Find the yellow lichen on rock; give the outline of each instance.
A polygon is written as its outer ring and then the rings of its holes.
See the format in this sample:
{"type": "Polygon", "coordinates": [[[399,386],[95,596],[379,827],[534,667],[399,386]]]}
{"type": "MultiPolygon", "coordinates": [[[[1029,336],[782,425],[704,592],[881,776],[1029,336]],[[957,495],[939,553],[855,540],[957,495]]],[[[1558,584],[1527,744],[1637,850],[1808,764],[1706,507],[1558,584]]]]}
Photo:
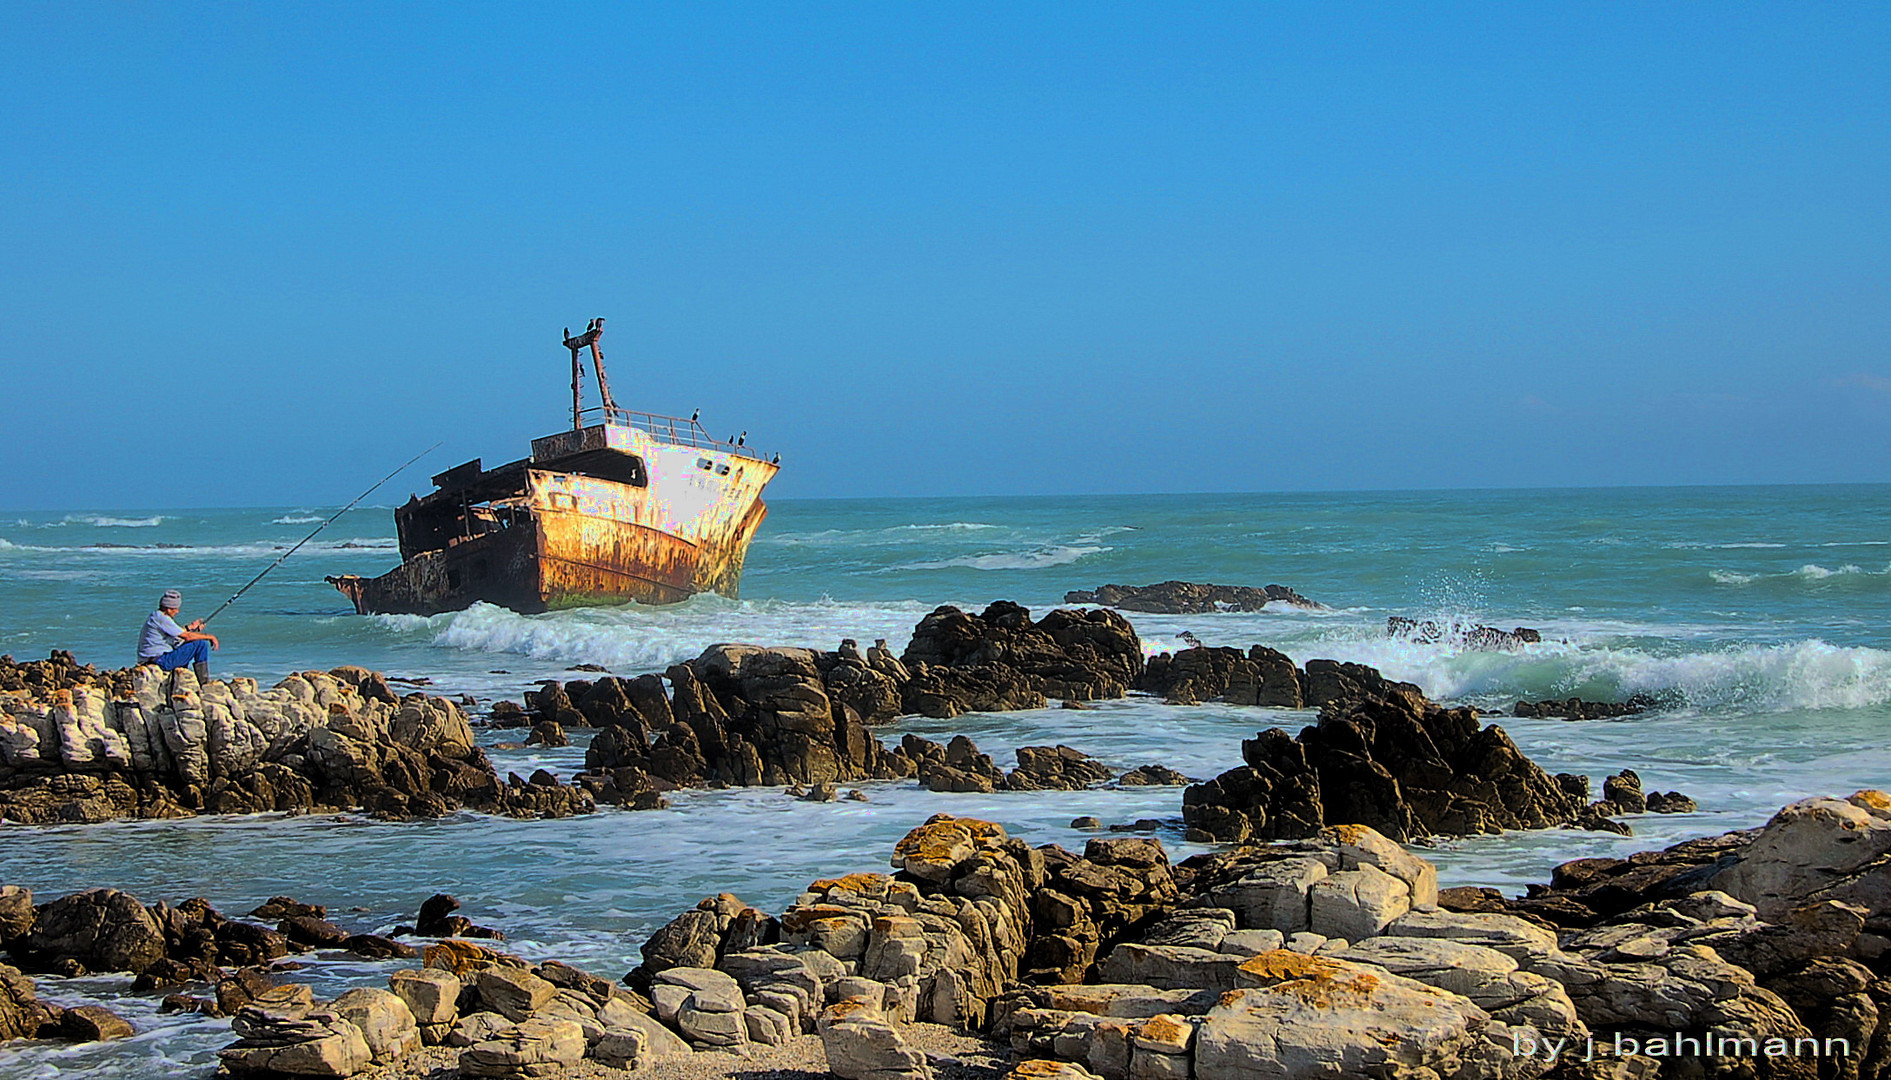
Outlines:
{"type": "Polygon", "coordinates": [[[862,996],[849,996],[826,1008],[824,1016],[829,1023],[838,1023],[863,1016],[878,1017],[881,1013],[879,1008],[862,996]]]}
{"type": "Polygon", "coordinates": [[[1337,974],[1327,974],[1281,983],[1269,989],[1273,992],[1291,994],[1310,1006],[1323,1009],[1362,1008],[1369,1005],[1381,979],[1369,973],[1356,971],[1337,974]]]}
{"type": "Polygon", "coordinates": [[[509,959],[506,955],[473,943],[457,939],[447,939],[425,947],[423,954],[424,967],[448,971],[459,974],[505,965],[509,959]]]}
{"type": "Polygon", "coordinates": [[[1847,800],[1863,808],[1891,812],[1891,795],[1883,791],[1874,789],[1863,789],[1852,794],[1847,800]]]}
{"type": "Polygon", "coordinates": [[[856,909],[832,905],[809,905],[790,909],[781,916],[782,930],[789,933],[803,933],[817,924],[833,920],[851,920],[865,923],[866,914],[856,909]]]}
{"type": "Polygon", "coordinates": [[[1253,979],[1270,983],[1304,978],[1345,970],[1345,964],[1284,949],[1275,949],[1256,954],[1238,966],[1238,970],[1253,979]]]}
{"type": "Polygon", "coordinates": [[[953,866],[982,850],[994,848],[1007,838],[1002,826],[982,820],[939,815],[910,832],[895,845],[892,865],[925,877],[941,877],[953,866]]]}
{"type": "Polygon", "coordinates": [[[1162,1014],[1143,1021],[1135,1030],[1136,1035],[1147,1041],[1180,1046],[1185,1045],[1192,1033],[1192,1027],[1174,1015],[1162,1014]]]}
{"type": "Polygon", "coordinates": [[[1077,1080],[1094,1076],[1077,1063],[1043,1059],[1031,1059],[1019,1063],[1006,1075],[1006,1080],[1077,1080]]]}
{"type": "Polygon", "coordinates": [[[1364,826],[1355,824],[1342,824],[1327,827],[1322,833],[1322,839],[1334,842],[1353,844],[1360,844],[1366,841],[1368,834],[1372,831],[1364,826]]]}
{"type": "Polygon", "coordinates": [[[823,894],[837,890],[846,891],[868,896],[877,896],[884,895],[892,881],[889,875],[864,872],[858,872],[845,875],[839,878],[818,880],[810,883],[808,891],[823,894]]]}
{"type": "Polygon", "coordinates": [[[1237,967],[1237,980],[1245,986],[1273,993],[1289,994],[1314,1008],[1347,1008],[1365,1006],[1382,982],[1377,975],[1359,965],[1278,949],[1258,954],[1237,967]]]}

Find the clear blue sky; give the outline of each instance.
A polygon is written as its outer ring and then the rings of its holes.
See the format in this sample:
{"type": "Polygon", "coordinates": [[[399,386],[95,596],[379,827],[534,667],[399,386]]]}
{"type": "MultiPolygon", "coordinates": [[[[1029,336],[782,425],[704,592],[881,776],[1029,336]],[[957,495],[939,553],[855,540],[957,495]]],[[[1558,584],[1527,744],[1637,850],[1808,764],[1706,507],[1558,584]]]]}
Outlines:
{"type": "Polygon", "coordinates": [[[0,506],[17,509],[339,502],[438,437],[437,469],[475,454],[497,463],[565,421],[564,327],[607,315],[606,355],[623,404],[688,415],[785,455],[776,496],[1304,489],[1891,480],[1891,6],[1879,4],[977,5],[106,4],[13,2],[0,6],[0,506]]]}

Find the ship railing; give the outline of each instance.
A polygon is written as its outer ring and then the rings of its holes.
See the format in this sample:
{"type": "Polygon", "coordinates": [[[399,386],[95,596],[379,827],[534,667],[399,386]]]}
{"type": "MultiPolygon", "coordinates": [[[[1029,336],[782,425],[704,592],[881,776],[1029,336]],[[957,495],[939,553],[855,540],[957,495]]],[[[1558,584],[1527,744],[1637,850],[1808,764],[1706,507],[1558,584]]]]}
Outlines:
{"type": "Polygon", "coordinates": [[[696,420],[635,411],[612,407],[595,406],[582,410],[581,417],[641,431],[659,442],[701,449],[709,449],[761,461],[762,454],[754,448],[741,443],[714,439],[696,420]]]}

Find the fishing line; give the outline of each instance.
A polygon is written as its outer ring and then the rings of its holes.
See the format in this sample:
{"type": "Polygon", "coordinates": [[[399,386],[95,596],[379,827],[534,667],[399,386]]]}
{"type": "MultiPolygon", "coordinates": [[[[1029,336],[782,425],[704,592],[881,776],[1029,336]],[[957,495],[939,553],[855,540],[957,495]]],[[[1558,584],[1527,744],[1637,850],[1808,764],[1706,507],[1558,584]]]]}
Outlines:
{"type": "Polygon", "coordinates": [[[444,442],[436,442],[388,474],[319,525],[299,542],[290,548],[240,589],[208,616],[199,621],[199,625],[205,625],[233,603],[265,576],[331,524],[401,472],[440,446],[444,442]]]}

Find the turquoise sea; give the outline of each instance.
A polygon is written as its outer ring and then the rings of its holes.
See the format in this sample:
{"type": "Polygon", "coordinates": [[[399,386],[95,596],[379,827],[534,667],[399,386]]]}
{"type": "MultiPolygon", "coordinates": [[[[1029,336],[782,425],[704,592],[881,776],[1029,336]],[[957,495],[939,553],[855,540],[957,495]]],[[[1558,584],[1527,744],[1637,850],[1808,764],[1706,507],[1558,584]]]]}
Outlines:
{"type": "MultiPolygon", "coordinates": [[[[1150,652],[1174,648],[1183,630],[1212,645],[1270,644],[1294,657],[1364,661],[1446,700],[1501,710],[1519,698],[1658,696],[1660,710],[1621,721],[1497,720],[1546,769],[1602,775],[1632,766],[1650,789],[1680,789],[1700,801],[1698,814],[1633,819],[1634,839],[1560,831],[1456,841],[1431,851],[1449,883],[1520,887],[1569,857],[1628,851],[1760,822],[1786,800],[1891,782],[1891,487],[1782,487],[797,501],[776,502],[751,552],[740,602],[705,596],[674,608],[606,607],[526,617],[489,606],[435,618],[354,616],[323,574],[380,572],[397,562],[387,507],[350,512],[217,619],[216,671],[273,679],[293,670],[357,662],[490,702],[589,662],[625,675],[661,669],[721,640],[832,648],[843,636],[903,646],[915,621],[936,605],[1016,600],[1041,613],[1072,589],[1169,579],[1292,586],[1330,610],[1130,617],[1150,652]],[[1509,653],[1387,639],[1391,615],[1542,630],[1544,642],[1509,653]]],[[[462,817],[400,826],[343,818],[251,818],[50,829],[0,828],[0,879],[51,896],[98,884],[129,889],[148,903],[200,895],[236,914],[279,892],[324,905],[347,927],[388,929],[436,890],[459,895],[473,919],[505,929],[517,951],[623,973],[648,931],[705,894],[726,890],[776,910],[814,876],[882,866],[894,840],[933,811],[989,816],[1036,842],[1082,843],[1071,817],[1180,819],[1178,789],[982,796],[934,794],[894,782],[865,786],[868,803],[804,804],[771,790],[685,793],[669,810],[540,823],[462,817]]],[[[306,506],[250,509],[0,513],[0,651],[28,659],[62,647],[103,666],[128,663],[140,624],[166,587],[186,592],[186,617],[203,616],[336,508],[306,506]]],[[[1134,697],[1099,707],[894,723],[882,733],[969,734],[1004,764],[1016,745],[1063,741],[1120,767],[1160,761],[1201,777],[1238,764],[1239,741],[1265,726],[1300,727],[1311,715],[1216,705],[1180,708],[1134,697]]],[[[118,979],[46,980],[42,988],[58,1001],[105,995],[141,1028],[130,1045],[0,1049],[0,1075],[17,1076],[209,1075],[226,1024],[156,1014],[156,1001],[119,996],[118,979]]],[[[583,740],[565,751],[494,751],[501,769],[575,771],[583,740]]],[[[306,973],[325,990],[380,977],[386,965],[318,958],[306,973]]],[[[1164,841],[1185,853],[1177,819],[1164,841]]]]}

